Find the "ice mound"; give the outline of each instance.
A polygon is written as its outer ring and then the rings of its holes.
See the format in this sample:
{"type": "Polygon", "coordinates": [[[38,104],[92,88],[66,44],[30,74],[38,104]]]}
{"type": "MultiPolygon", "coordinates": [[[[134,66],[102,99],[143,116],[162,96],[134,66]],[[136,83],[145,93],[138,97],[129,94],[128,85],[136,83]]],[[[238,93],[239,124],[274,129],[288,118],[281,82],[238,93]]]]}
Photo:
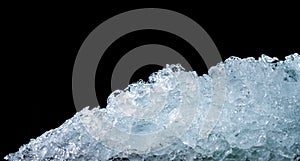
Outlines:
{"type": "Polygon", "coordinates": [[[198,77],[195,72],[187,72],[179,65],[167,65],[164,69],[152,74],[147,83],[141,81],[130,85],[126,89],[113,92],[108,99],[108,104],[105,109],[95,108],[91,109],[85,108],[58,128],[49,131],[20,148],[18,152],[10,154],[4,159],[13,160],[136,160],[247,160],[300,160],[300,54],[294,54],[289,56],[283,61],[263,55],[257,61],[253,58],[241,59],[237,57],[231,57],[208,70],[208,74],[198,77]]]}

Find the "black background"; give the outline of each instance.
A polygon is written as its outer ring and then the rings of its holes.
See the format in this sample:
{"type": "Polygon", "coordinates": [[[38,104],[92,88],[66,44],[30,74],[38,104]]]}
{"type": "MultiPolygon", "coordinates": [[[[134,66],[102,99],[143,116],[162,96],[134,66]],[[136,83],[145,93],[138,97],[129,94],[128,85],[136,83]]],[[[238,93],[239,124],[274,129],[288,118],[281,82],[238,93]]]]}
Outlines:
{"type": "MultiPolygon", "coordinates": [[[[72,92],[72,69],[78,51],[82,43],[92,30],[107,19],[122,12],[142,7],[131,7],[121,8],[102,6],[98,6],[92,9],[88,7],[77,8],[42,5],[43,6],[19,9],[14,8],[4,14],[5,20],[3,33],[5,41],[1,55],[2,77],[2,102],[1,121],[1,133],[0,146],[1,158],[8,153],[17,151],[22,144],[28,143],[30,138],[35,138],[45,132],[60,125],[67,119],[72,117],[76,111],[73,103],[72,92]]],[[[247,57],[252,56],[256,58],[263,53],[272,56],[276,56],[282,59],[287,55],[300,51],[299,40],[300,35],[299,14],[295,8],[282,6],[276,8],[269,6],[260,7],[260,5],[235,7],[218,9],[213,6],[197,6],[184,8],[178,7],[161,7],[173,10],[186,15],[200,24],[212,38],[221,53],[223,60],[231,56],[247,57]]],[[[138,71],[131,80],[134,81],[138,78],[146,78],[150,72],[156,71],[159,67],[147,67],[138,71]]],[[[144,39],[132,39],[131,43],[155,41],[155,37],[151,37],[149,33],[144,33],[144,39]]],[[[120,48],[111,51],[123,53],[126,46],[138,47],[127,41],[127,43],[119,44],[120,48]]],[[[159,36],[160,41],[172,41],[171,39],[163,36],[159,36]]],[[[197,73],[202,74],[206,72],[205,67],[197,73]]],[[[98,97],[102,96],[101,91],[97,90],[98,97]]],[[[184,52],[192,49],[183,48],[184,52]]],[[[203,67],[200,60],[199,66],[203,67]]],[[[182,52],[183,55],[188,53],[182,52]]]]}

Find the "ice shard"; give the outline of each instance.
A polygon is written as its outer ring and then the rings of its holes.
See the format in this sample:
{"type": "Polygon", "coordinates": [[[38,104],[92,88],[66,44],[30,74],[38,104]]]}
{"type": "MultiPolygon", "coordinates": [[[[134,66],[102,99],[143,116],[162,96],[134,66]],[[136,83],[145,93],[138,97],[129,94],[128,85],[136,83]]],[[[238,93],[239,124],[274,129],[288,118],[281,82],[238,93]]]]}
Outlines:
{"type": "Polygon", "coordinates": [[[300,54],[291,54],[283,61],[263,55],[259,59],[231,57],[209,69],[208,73],[198,77],[195,72],[187,72],[179,65],[168,65],[163,69],[151,75],[148,82],[138,82],[130,85],[124,90],[115,91],[109,96],[107,107],[102,109],[98,108],[89,109],[85,108],[58,128],[49,131],[19,148],[19,151],[5,156],[6,160],[139,160],[270,160],[300,160],[300,54]]]}

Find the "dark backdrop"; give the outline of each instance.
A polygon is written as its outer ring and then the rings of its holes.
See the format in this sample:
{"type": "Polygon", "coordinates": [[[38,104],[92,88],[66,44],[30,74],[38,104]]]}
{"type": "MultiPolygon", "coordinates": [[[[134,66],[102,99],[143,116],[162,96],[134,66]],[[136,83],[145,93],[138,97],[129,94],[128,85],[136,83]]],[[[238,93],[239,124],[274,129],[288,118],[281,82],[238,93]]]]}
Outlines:
{"type": "MultiPolygon", "coordinates": [[[[2,102],[1,123],[1,133],[0,146],[1,158],[7,153],[17,151],[22,144],[28,143],[30,138],[35,138],[45,132],[60,125],[67,119],[72,117],[76,111],[73,103],[72,92],[72,69],[78,51],[82,43],[91,31],[108,18],[125,11],[142,7],[112,8],[104,6],[98,6],[92,9],[88,8],[57,7],[44,5],[46,6],[17,9],[13,8],[4,14],[7,21],[3,25],[5,29],[3,34],[7,35],[3,48],[1,55],[2,75],[2,102]]],[[[255,6],[251,7],[235,7],[219,9],[212,6],[197,6],[188,8],[172,7],[162,7],[185,14],[197,22],[204,28],[214,41],[222,56],[223,60],[232,55],[242,57],[252,56],[256,58],[263,53],[283,59],[287,55],[300,51],[299,40],[300,35],[299,15],[295,9],[282,7],[274,8],[270,6],[262,7],[255,6]]],[[[175,41],[168,35],[162,36],[158,33],[150,33],[144,32],[142,36],[136,35],[131,37],[131,41],[125,41],[112,51],[122,53],[126,46],[137,47],[131,43],[153,41],[157,35],[160,41],[175,41]]],[[[147,76],[161,67],[149,66],[137,71],[132,78],[132,82],[147,76]]],[[[190,49],[183,47],[181,54],[187,54],[190,49]]],[[[204,66],[197,74],[207,73],[204,66]]],[[[101,97],[101,91],[97,90],[97,95],[101,97]]],[[[199,66],[203,66],[200,59],[199,66]]],[[[107,97],[106,93],[102,97],[107,97]]]]}

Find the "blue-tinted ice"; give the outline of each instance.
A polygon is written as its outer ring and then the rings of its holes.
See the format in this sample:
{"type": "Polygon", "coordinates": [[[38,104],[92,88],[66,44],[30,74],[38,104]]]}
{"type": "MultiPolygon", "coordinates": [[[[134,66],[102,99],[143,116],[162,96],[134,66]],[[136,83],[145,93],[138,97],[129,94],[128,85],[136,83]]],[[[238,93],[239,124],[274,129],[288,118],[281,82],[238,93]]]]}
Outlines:
{"type": "Polygon", "coordinates": [[[91,110],[85,108],[58,128],[49,131],[20,148],[18,152],[10,154],[4,159],[13,160],[119,160],[125,159],[134,160],[300,160],[300,54],[294,54],[289,56],[283,61],[263,55],[257,60],[250,58],[243,59],[232,57],[209,69],[208,74],[199,77],[195,72],[187,72],[179,65],[168,65],[163,69],[151,75],[148,83],[140,82],[129,85],[126,89],[113,92],[108,99],[108,104],[105,109],[95,108],[91,110]]]}

